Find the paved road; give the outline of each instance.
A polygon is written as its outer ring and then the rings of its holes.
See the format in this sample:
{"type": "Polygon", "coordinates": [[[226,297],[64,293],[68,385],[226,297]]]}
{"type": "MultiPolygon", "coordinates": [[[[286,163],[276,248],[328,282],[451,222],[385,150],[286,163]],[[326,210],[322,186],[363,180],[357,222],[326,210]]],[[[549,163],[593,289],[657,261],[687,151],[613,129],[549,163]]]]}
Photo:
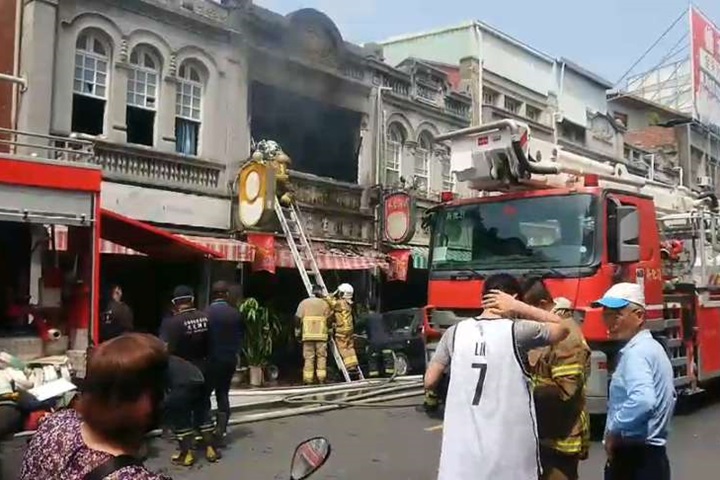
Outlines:
{"type": "MultiPolygon", "coordinates": [[[[252,424],[232,430],[233,444],[219,463],[211,466],[202,460],[190,470],[169,466],[168,459],[173,447],[163,440],[155,441],[149,466],[165,471],[178,480],[209,478],[217,479],[276,479],[287,480],[290,458],[296,444],[306,438],[318,435],[326,436],[332,442],[333,452],[328,464],[312,480],[341,479],[392,478],[396,480],[435,480],[442,431],[437,421],[431,420],[409,408],[381,409],[364,409],[355,408],[321,414],[252,424]]],[[[716,478],[720,467],[720,400],[702,402],[691,414],[676,416],[670,450],[674,478],[678,480],[708,480],[716,478]]],[[[589,460],[583,464],[581,479],[586,480],[600,480],[604,458],[601,446],[595,442],[589,460]]],[[[17,452],[13,455],[12,448],[4,448],[6,479],[15,479],[13,464],[18,460],[17,452]]]]}

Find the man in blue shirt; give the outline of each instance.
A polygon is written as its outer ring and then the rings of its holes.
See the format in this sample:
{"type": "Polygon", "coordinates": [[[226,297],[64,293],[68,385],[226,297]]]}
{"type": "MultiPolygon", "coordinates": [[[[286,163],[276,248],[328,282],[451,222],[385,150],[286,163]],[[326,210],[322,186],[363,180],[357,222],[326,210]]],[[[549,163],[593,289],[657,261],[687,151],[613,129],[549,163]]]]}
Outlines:
{"type": "Polygon", "coordinates": [[[231,305],[229,299],[230,287],[225,281],[218,281],[212,287],[211,297],[212,301],[206,311],[208,319],[210,374],[210,380],[216,397],[218,410],[216,435],[218,444],[223,445],[230,413],[229,392],[232,380],[237,368],[239,355],[242,347],[244,326],[237,306],[231,305]]]}
{"type": "Polygon", "coordinates": [[[626,342],[619,354],[619,358],[610,385],[604,443],[608,459],[605,470],[605,480],[670,480],[670,468],[666,450],[668,428],[677,398],[674,386],[672,366],[665,350],[645,327],[645,301],[643,289],[639,284],[619,283],[610,288],[594,305],[603,307],[603,317],[611,339],[626,342]]]}

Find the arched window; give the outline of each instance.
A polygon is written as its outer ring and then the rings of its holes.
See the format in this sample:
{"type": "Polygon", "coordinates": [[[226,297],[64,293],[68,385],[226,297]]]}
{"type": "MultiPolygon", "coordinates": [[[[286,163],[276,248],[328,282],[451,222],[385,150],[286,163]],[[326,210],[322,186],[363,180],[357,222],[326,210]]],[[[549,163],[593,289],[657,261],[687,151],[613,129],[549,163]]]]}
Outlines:
{"type": "Polygon", "coordinates": [[[432,146],[433,142],[431,136],[428,132],[424,132],[419,135],[418,144],[415,155],[414,168],[415,184],[418,190],[422,192],[428,192],[429,188],[429,172],[430,158],[432,151],[432,146]]]}
{"type": "Polygon", "coordinates": [[[402,127],[396,123],[392,123],[388,128],[386,145],[385,160],[384,184],[391,186],[399,183],[401,173],[401,168],[403,153],[403,146],[405,142],[405,133],[402,127]]]}
{"type": "Polygon", "coordinates": [[[95,135],[101,135],[104,131],[104,121],[107,98],[109,66],[111,50],[108,44],[99,33],[93,30],[84,30],[78,37],[76,41],[73,89],[73,104],[71,128],[73,132],[95,135]]]}
{"type": "Polygon", "coordinates": [[[138,45],[132,51],[130,57],[131,68],[128,73],[127,96],[127,142],[150,146],[154,145],[154,136],[159,81],[161,65],[159,56],[154,49],[146,45],[138,45]]]}
{"type": "Polygon", "coordinates": [[[176,151],[188,155],[198,155],[199,137],[202,115],[203,77],[200,66],[194,61],[184,61],[178,71],[178,78],[176,94],[176,120],[175,124],[176,146],[176,151]]]}

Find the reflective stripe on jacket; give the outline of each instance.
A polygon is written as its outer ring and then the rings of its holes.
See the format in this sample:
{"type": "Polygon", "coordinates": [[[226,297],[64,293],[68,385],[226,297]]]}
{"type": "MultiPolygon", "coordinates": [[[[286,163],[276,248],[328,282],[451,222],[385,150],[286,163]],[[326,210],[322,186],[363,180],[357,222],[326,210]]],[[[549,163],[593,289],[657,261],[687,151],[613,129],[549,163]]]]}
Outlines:
{"type": "Polygon", "coordinates": [[[590,350],[584,338],[580,327],[572,316],[572,312],[568,310],[560,310],[556,312],[563,318],[563,322],[570,330],[568,337],[558,344],[533,351],[529,357],[533,375],[538,428],[538,434],[541,444],[563,454],[576,456],[583,460],[588,456],[590,435],[588,415],[586,409],[585,383],[590,373],[590,350]]]}
{"type": "Polygon", "coordinates": [[[341,299],[327,298],[328,302],[333,310],[334,318],[334,329],[336,334],[343,335],[349,335],[353,334],[354,330],[351,304],[346,299],[341,299]]]}
{"type": "Polygon", "coordinates": [[[327,318],[322,316],[309,316],[309,315],[302,318],[302,341],[328,341],[328,335],[327,318]]]}

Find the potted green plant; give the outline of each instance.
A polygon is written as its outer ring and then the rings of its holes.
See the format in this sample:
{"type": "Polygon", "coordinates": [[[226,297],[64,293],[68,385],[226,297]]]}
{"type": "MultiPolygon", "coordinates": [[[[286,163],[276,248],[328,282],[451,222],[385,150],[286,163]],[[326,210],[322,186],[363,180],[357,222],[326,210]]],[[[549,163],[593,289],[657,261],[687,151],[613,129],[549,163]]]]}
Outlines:
{"type": "Polygon", "coordinates": [[[250,385],[254,387],[262,386],[264,378],[264,370],[273,353],[275,340],[279,332],[279,326],[276,316],[272,315],[267,307],[263,307],[253,298],[248,298],[240,304],[239,309],[245,323],[246,331],[243,351],[249,366],[250,385]]]}

